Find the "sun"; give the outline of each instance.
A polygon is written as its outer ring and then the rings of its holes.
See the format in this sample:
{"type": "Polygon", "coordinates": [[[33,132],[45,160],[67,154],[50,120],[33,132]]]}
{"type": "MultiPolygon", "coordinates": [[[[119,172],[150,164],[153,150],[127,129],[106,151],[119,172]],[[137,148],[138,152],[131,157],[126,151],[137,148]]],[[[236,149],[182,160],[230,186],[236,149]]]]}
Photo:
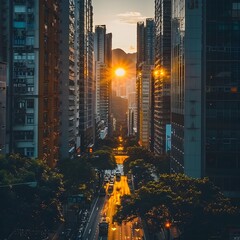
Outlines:
{"type": "Polygon", "coordinates": [[[122,68],[117,68],[115,71],[116,76],[120,76],[118,77],[123,76],[125,75],[125,70],[122,68]]]}

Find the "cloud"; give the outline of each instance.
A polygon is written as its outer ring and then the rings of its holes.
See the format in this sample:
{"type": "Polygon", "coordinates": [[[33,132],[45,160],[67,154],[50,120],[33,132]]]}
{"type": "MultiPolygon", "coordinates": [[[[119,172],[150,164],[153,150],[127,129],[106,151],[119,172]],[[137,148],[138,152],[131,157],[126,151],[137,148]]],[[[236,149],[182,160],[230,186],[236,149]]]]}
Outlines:
{"type": "Polygon", "coordinates": [[[132,44],[129,48],[130,52],[135,52],[136,50],[136,49],[132,44]]]}
{"type": "Polygon", "coordinates": [[[140,21],[144,21],[147,17],[142,16],[140,12],[124,12],[126,13],[121,13],[117,14],[118,20],[123,23],[134,24],[135,24],[140,21]]]}

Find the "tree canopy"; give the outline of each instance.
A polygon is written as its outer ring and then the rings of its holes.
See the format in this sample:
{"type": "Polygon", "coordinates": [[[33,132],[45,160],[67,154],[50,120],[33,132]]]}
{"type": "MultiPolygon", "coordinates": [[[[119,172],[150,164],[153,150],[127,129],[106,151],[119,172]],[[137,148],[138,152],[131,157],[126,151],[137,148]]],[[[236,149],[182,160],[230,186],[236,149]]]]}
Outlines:
{"type": "Polygon", "coordinates": [[[62,195],[64,191],[63,184],[63,176],[56,171],[50,168],[43,161],[22,157],[16,154],[6,157],[2,157],[0,161],[0,192],[1,196],[0,201],[0,231],[3,237],[8,235],[14,229],[20,228],[25,229],[46,229],[50,230],[56,227],[63,220],[61,199],[62,201],[62,195]],[[24,183],[33,181],[37,183],[36,187],[31,187],[24,183]]]}
{"type": "Polygon", "coordinates": [[[111,151],[103,150],[96,150],[93,155],[89,157],[89,162],[91,165],[99,170],[114,169],[116,168],[116,161],[112,152],[111,151]]]}
{"type": "Polygon", "coordinates": [[[163,228],[166,222],[169,221],[176,225],[184,235],[184,239],[197,239],[205,239],[213,233],[220,232],[224,235],[223,230],[228,226],[237,222],[240,215],[239,213],[239,209],[231,204],[230,200],[225,197],[213,183],[206,178],[202,179],[194,179],[181,174],[177,175],[161,175],[158,181],[149,182],[140,188],[131,196],[124,196],[122,199],[122,203],[115,216],[116,221],[120,222],[124,220],[129,220],[139,216],[145,219],[152,230],[156,232],[163,228]]]}

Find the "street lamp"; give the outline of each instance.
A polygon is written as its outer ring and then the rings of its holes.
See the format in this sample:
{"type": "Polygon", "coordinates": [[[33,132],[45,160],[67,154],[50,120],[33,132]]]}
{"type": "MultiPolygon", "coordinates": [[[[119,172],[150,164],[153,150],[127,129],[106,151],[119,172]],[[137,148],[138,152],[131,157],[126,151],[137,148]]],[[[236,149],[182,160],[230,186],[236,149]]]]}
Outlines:
{"type": "Polygon", "coordinates": [[[165,228],[167,232],[167,238],[165,239],[170,240],[170,230],[171,224],[168,220],[165,224],[165,228]]]}

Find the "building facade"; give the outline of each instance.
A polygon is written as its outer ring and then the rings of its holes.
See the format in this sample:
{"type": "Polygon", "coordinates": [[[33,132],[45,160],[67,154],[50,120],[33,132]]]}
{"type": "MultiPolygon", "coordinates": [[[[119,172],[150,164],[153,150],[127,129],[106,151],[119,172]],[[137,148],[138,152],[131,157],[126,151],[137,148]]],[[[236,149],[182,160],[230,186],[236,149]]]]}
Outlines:
{"type": "Polygon", "coordinates": [[[8,110],[7,128],[9,135],[9,152],[19,153],[29,157],[40,158],[46,161],[51,167],[55,166],[59,158],[59,59],[59,0],[41,1],[25,0],[19,1],[15,0],[11,1],[2,0],[0,4],[2,10],[5,13],[1,23],[5,27],[0,37],[3,41],[5,47],[3,55],[5,56],[8,67],[7,81],[8,87],[7,102],[8,100],[8,110]]]}
{"type": "Polygon", "coordinates": [[[79,66],[78,62],[79,58],[79,54],[78,35],[76,29],[78,29],[79,11],[78,1],[74,0],[67,1],[60,1],[60,17],[61,21],[60,26],[60,60],[59,64],[60,68],[60,116],[60,122],[61,120],[60,129],[60,158],[64,158],[73,157],[77,151],[80,147],[79,124],[79,66]]]}
{"type": "Polygon", "coordinates": [[[150,118],[151,114],[151,85],[152,77],[153,65],[151,65],[143,64],[141,68],[139,69],[140,71],[139,75],[137,77],[137,81],[139,84],[139,110],[138,108],[139,116],[139,130],[138,128],[139,134],[139,144],[144,147],[148,148],[150,147],[151,127],[151,122],[150,118]]]}
{"type": "Polygon", "coordinates": [[[240,22],[239,16],[240,10],[240,1],[236,0],[204,1],[200,0],[196,1],[174,0],[172,4],[172,95],[171,103],[172,133],[171,166],[172,172],[181,172],[193,177],[200,177],[207,176],[226,193],[230,196],[239,196],[240,190],[240,141],[240,126],[239,121],[240,97],[239,87],[240,59],[239,51],[240,34],[239,36],[240,22]]]}
{"type": "Polygon", "coordinates": [[[171,0],[155,0],[155,61],[155,67],[153,75],[153,92],[152,90],[153,98],[153,108],[152,106],[154,123],[152,143],[155,154],[162,154],[166,152],[166,125],[170,123],[170,92],[171,58],[171,0]]]}
{"type": "Polygon", "coordinates": [[[94,77],[93,73],[94,69],[93,54],[94,45],[93,26],[93,9],[91,0],[80,0],[78,3],[79,18],[78,27],[79,31],[78,35],[79,47],[79,53],[78,57],[79,67],[79,90],[78,94],[79,100],[79,123],[80,145],[80,151],[85,151],[94,144],[94,77]]]}
{"type": "MultiPolygon", "coordinates": [[[[111,114],[111,78],[112,56],[112,33],[106,33],[106,25],[95,25],[94,45],[95,65],[95,75],[96,107],[95,111],[96,117],[96,128],[99,130],[96,132],[105,132],[102,135],[101,133],[101,138],[106,136],[111,130],[111,122],[110,118],[111,114]]],[[[100,135],[97,133],[98,138],[100,135]]]]}
{"type": "Polygon", "coordinates": [[[147,148],[151,147],[150,146],[150,141],[152,129],[151,128],[153,125],[151,117],[151,94],[152,74],[154,63],[155,53],[155,24],[152,18],[146,18],[146,23],[144,26],[144,22],[137,22],[137,54],[136,77],[136,88],[137,110],[137,137],[139,141],[139,144],[147,148]]]}

